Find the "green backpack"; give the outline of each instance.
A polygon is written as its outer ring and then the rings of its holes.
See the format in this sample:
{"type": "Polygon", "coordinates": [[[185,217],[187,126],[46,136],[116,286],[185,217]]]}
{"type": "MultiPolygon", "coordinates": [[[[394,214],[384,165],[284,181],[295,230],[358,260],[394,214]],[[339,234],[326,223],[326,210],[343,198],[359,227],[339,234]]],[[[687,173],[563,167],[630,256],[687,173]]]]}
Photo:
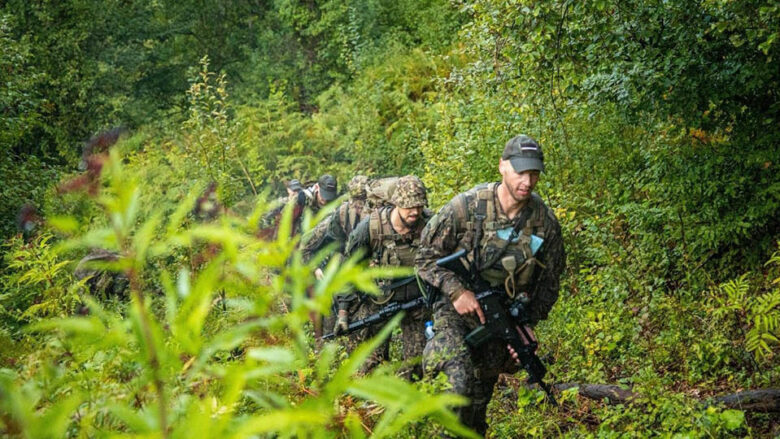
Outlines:
{"type": "Polygon", "coordinates": [[[367,216],[372,212],[386,206],[392,205],[390,200],[397,186],[399,177],[388,177],[371,180],[366,187],[366,202],[362,216],[363,217],[367,216]]]}

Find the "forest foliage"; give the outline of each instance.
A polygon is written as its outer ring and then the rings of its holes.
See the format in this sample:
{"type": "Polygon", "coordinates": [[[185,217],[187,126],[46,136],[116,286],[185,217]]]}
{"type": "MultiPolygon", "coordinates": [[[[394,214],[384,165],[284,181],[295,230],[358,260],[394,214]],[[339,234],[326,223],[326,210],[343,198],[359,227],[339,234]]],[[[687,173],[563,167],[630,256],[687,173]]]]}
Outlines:
{"type": "MultiPolygon", "coordinates": [[[[540,140],[547,166],[538,190],[561,221],[568,258],[560,299],[540,328],[541,353],[555,382],[610,383],[632,388],[642,398],[622,406],[590,401],[567,390],[561,410],[543,404],[539,391],[503,384],[489,410],[492,437],[647,437],[777,436],[780,428],[771,414],[748,413],[706,404],[711,397],[747,389],[780,387],[780,318],[780,4],[767,1],[609,1],[384,0],[312,1],[95,1],[27,2],[8,0],[0,8],[0,143],[2,260],[0,270],[0,431],[9,436],[44,437],[112,435],[190,436],[427,437],[445,426],[467,436],[449,410],[464,401],[448,393],[441,376],[410,384],[394,376],[395,362],[365,377],[354,374],[371,347],[393,330],[393,324],[349,357],[335,344],[316,346],[308,322],[309,312],[327,312],[332,295],[354,286],[371,291],[372,280],[389,273],[347,261],[329,264],[324,282],[315,283],[311,271],[324,255],[305,262],[295,248],[297,239],[257,240],[258,220],[286,179],[313,180],[326,171],[338,176],[341,187],[356,172],[374,176],[416,174],[425,180],[434,209],[476,183],[498,179],[497,160],[504,142],[521,131],[540,140]],[[72,272],[78,260],[94,246],[118,251],[119,260],[102,268],[126,274],[132,287],[127,298],[89,297],[72,272]],[[95,134],[123,126],[117,144],[94,152],[95,134]],[[204,190],[214,182],[219,206],[202,206],[204,190]],[[38,228],[18,234],[17,223],[29,218],[38,228]],[[35,206],[24,219],[17,215],[23,205],[35,206]],[[100,157],[81,164],[86,150],[100,157]],[[203,209],[223,212],[214,219],[203,209]]],[[[312,227],[324,214],[306,217],[304,227],[312,227]]]]}

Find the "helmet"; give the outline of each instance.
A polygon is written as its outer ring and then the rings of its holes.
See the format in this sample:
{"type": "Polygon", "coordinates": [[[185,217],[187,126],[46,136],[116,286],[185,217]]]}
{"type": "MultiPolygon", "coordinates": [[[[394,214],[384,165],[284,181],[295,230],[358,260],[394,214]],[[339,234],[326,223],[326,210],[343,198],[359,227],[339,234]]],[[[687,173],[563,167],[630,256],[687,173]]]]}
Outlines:
{"type": "Polygon", "coordinates": [[[409,175],[399,178],[396,188],[391,197],[391,203],[398,207],[405,208],[423,207],[427,206],[427,199],[426,190],[423,183],[418,177],[412,175],[409,175]]]}
{"type": "Polygon", "coordinates": [[[358,175],[353,177],[348,184],[348,190],[351,198],[358,199],[365,199],[367,195],[366,187],[369,180],[366,176],[362,175],[358,175]]]}

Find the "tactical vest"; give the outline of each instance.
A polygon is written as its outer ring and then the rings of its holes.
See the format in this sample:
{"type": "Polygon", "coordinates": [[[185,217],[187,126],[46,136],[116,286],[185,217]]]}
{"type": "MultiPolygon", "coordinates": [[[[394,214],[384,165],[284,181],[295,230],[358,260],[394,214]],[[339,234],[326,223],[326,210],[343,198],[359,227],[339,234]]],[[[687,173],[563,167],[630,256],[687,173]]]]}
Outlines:
{"type": "Polygon", "coordinates": [[[390,221],[392,206],[387,206],[371,213],[369,217],[369,230],[371,247],[374,252],[374,262],[380,265],[413,267],[416,253],[420,245],[420,235],[426,221],[426,213],[424,212],[416,230],[412,231],[413,238],[410,242],[406,237],[407,235],[399,235],[394,229],[390,221]]]}
{"type": "Polygon", "coordinates": [[[498,236],[499,230],[514,227],[514,220],[502,220],[498,218],[497,192],[498,182],[481,185],[466,193],[458,195],[453,201],[455,219],[460,226],[458,239],[461,247],[467,249],[467,262],[471,270],[476,255],[473,248],[477,248],[477,269],[481,277],[493,286],[504,285],[511,296],[521,291],[528,292],[528,288],[533,281],[536,266],[544,267],[534,256],[531,246],[532,234],[543,240],[545,236],[544,225],[545,210],[541,198],[534,192],[529,200],[532,213],[520,230],[519,236],[510,243],[498,236]],[[481,225],[481,234],[476,230],[481,225]]]}
{"type": "MultiPolygon", "coordinates": [[[[431,215],[430,211],[424,209],[416,229],[408,235],[397,234],[391,223],[390,216],[393,206],[387,206],[372,212],[369,217],[369,227],[370,245],[373,252],[372,262],[378,265],[414,267],[414,260],[421,243],[421,232],[431,215]],[[410,234],[412,237],[411,241],[407,238],[410,234]]],[[[406,301],[414,299],[422,295],[416,281],[394,290],[386,292],[385,297],[375,302],[383,303],[393,299],[397,301],[406,301]]],[[[383,282],[385,288],[391,282],[383,282]]]]}

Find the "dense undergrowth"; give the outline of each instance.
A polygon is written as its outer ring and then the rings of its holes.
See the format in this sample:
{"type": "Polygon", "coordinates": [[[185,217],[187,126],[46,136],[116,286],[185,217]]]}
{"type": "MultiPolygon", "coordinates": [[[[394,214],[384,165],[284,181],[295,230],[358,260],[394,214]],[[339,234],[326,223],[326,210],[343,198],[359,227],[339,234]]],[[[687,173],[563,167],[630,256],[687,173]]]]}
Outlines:
{"type": "MultiPolygon", "coordinates": [[[[512,377],[500,381],[489,414],[492,437],[773,437],[780,432],[773,416],[708,405],[709,398],[742,390],[780,387],[780,252],[778,81],[780,8],[770,2],[478,2],[279,2],[260,12],[251,1],[199,16],[163,2],[121,10],[114,4],[99,5],[119,30],[105,52],[93,52],[96,37],[114,33],[95,21],[78,22],[74,32],[56,21],[61,6],[3,5],[0,27],[3,119],[0,134],[3,145],[3,257],[0,282],[0,432],[10,436],[42,437],[127,435],[154,436],[427,437],[457,425],[449,409],[463,401],[447,393],[441,376],[410,385],[393,376],[393,364],[365,378],[354,375],[369,345],[349,357],[336,344],[316,346],[307,323],[310,311],[325,311],[333,294],[355,284],[365,290],[384,271],[357,267],[352,261],[329,265],[325,281],[315,284],[310,270],[318,261],[303,262],[292,240],[262,241],[254,237],[259,219],[283,180],[333,173],[344,183],[356,172],[377,176],[414,173],[425,179],[434,208],[473,184],[498,179],[497,160],[504,142],[521,131],[541,140],[547,164],[538,190],[562,223],[568,259],[560,299],[538,331],[552,382],[621,384],[641,396],[629,404],[612,405],[564,392],[564,408],[551,408],[512,377]],[[119,251],[121,259],[107,268],[124,273],[131,279],[128,298],[89,298],[72,274],[77,261],[93,246],[119,251]],[[84,172],[75,171],[82,137],[119,121],[130,128],[84,172]],[[35,204],[42,223],[31,233],[12,235],[14,214],[24,202],[35,204]],[[199,198],[214,181],[219,205],[199,198]]],[[[97,14],[96,3],[79,1],[82,14],[97,14]]]]}

